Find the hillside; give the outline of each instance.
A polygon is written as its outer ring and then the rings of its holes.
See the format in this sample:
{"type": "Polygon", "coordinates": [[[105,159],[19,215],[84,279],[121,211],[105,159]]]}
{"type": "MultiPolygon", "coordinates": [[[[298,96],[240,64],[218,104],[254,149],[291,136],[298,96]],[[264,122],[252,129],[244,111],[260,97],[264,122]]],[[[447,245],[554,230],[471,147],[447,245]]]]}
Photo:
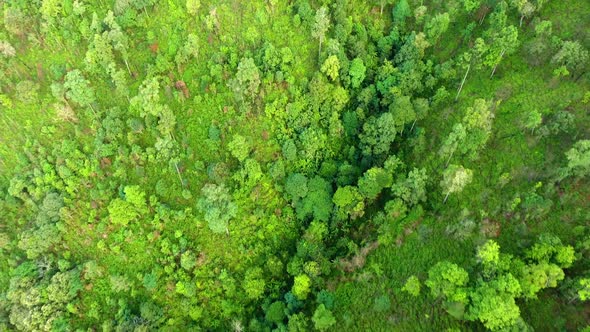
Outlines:
{"type": "Polygon", "coordinates": [[[589,331],[590,324],[590,1],[533,0],[320,0],[268,1],[206,0],[20,0],[0,2],[0,117],[3,128],[0,132],[0,331],[589,331]]]}

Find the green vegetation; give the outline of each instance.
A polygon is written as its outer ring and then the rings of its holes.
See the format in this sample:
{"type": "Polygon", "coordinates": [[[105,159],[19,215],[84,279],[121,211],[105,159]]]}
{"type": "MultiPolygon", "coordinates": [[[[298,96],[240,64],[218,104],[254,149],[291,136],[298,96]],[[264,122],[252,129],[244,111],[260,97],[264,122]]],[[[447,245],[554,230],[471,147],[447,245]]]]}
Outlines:
{"type": "Polygon", "coordinates": [[[533,0],[374,0],[216,1],[198,0],[37,0],[0,2],[0,212],[0,331],[508,331],[580,331],[590,329],[590,188],[590,1],[533,0]]]}

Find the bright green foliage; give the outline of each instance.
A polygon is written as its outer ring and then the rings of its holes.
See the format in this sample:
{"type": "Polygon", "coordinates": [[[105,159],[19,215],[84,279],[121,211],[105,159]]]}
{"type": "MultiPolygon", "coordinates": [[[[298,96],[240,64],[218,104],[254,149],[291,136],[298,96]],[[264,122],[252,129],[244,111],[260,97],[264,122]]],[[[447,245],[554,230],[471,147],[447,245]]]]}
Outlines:
{"type": "Polygon", "coordinates": [[[467,303],[467,291],[466,286],[469,279],[468,273],[464,269],[453,263],[444,261],[438,263],[431,268],[428,273],[428,278],[425,282],[425,285],[431,290],[431,295],[435,298],[442,298],[450,302],[456,302],[467,303]]]}
{"type": "Polygon", "coordinates": [[[235,78],[230,81],[229,84],[233,91],[238,101],[253,100],[256,98],[261,82],[260,71],[252,58],[243,58],[239,64],[235,78]]]}
{"type": "Polygon", "coordinates": [[[303,174],[299,173],[292,173],[287,179],[285,185],[285,191],[294,202],[296,202],[300,199],[306,197],[308,193],[308,180],[303,174]]]}
{"type": "Polygon", "coordinates": [[[471,12],[478,8],[480,5],[480,0],[462,0],[462,1],[464,8],[467,12],[471,12]]]}
{"type": "Polygon", "coordinates": [[[439,39],[447,30],[449,26],[450,21],[450,17],[449,13],[444,13],[442,14],[438,14],[431,19],[425,26],[426,34],[428,38],[432,43],[436,43],[439,39]]]}
{"type": "Polygon", "coordinates": [[[404,291],[413,296],[416,297],[420,295],[421,288],[421,284],[419,279],[415,276],[410,276],[406,281],[402,289],[402,291],[404,291]]]}
{"type": "Polygon", "coordinates": [[[116,225],[122,225],[124,226],[136,220],[142,214],[147,213],[147,206],[145,197],[145,193],[141,191],[139,186],[128,186],[124,188],[125,200],[117,198],[111,201],[108,207],[109,215],[111,222],[116,225]]]}
{"type": "Polygon", "coordinates": [[[361,143],[363,154],[368,155],[377,155],[389,153],[392,143],[396,136],[396,123],[392,114],[388,112],[389,113],[384,113],[377,118],[375,117],[370,117],[363,126],[363,130],[360,136],[361,143]]]}
{"type": "Polygon", "coordinates": [[[580,300],[585,301],[589,299],[590,299],[590,279],[586,278],[579,280],[579,284],[580,288],[578,291],[578,295],[580,299],[580,300]]]}
{"type": "Polygon", "coordinates": [[[359,179],[358,183],[359,191],[364,198],[370,200],[376,199],[383,189],[392,186],[392,175],[385,170],[381,168],[374,167],[368,170],[364,173],[363,177],[359,179]]]}
{"type": "Polygon", "coordinates": [[[393,17],[393,21],[397,24],[404,25],[407,17],[409,17],[413,14],[407,0],[399,0],[394,6],[393,12],[392,13],[393,17]]]}
{"type": "Polygon", "coordinates": [[[292,291],[295,296],[300,300],[305,300],[307,297],[310,291],[311,282],[310,278],[306,275],[302,274],[300,275],[295,276],[292,291]]]}
{"type": "Polygon", "coordinates": [[[330,55],[324,62],[321,68],[321,71],[327,75],[332,81],[336,81],[338,79],[339,75],[340,64],[337,56],[333,55],[330,55]]]}
{"type": "Polygon", "coordinates": [[[567,168],[567,172],[572,175],[578,177],[584,177],[590,174],[590,140],[580,140],[575,143],[571,149],[566,152],[566,156],[568,161],[567,168]]]}
{"type": "Polygon", "coordinates": [[[153,78],[144,80],[139,88],[139,91],[137,95],[131,99],[130,104],[131,109],[135,111],[143,118],[147,117],[149,115],[153,116],[157,116],[161,113],[162,107],[159,102],[160,102],[159,90],[160,86],[157,78],[153,78]]]}
{"type": "Polygon", "coordinates": [[[119,198],[117,198],[110,202],[108,209],[111,222],[116,225],[121,225],[125,226],[131,222],[135,221],[138,216],[138,214],[130,203],[126,201],[119,198]]]}
{"type": "Polygon", "coordinates": [[[207,222],[210,229],[215,233],[219,233],[228,232],[228,225],[230,220],[234,218],[237,213],[237,205],[232,201],[228,190],[224,185],[206,184],[201,191],[202,197],[198,202],[197,206],[200,211],[204,213],[204,217],[207,222]]]}
{"type": "Polygon", "coordinates": [[[445,201],[451,193],[456,193],[462,191],[465,186],[471,183],[473,177],[473,173],[470,169],[466,169],[462,166],[454,165],[450,165],[443,173],[443,179],[440,184],[443,189],[443,193],[445,196],[445,201]]]}
{"type": "Polygon", "coordinates": [[[402,96],[395,99],[393,103],[389,107],[390,112],[394,118],[394,122],[397,126],[397,130],[401,133],[403,133],[405,125],[412,122],[416,120],[416,113],[410,99],[410,97],[406,96],[402,96]]]}
{"type": "Polygon", "coordinates": [[[584,71],[588,64],[590,58],[589,51],[582,46],[578,41],[565,41],[562,45],[560,50],[555,54],[550,62],[558,66],[565,66],[569,72],[580,73],[584,71]]]}
{"type": "Polygon", "coordinates": [[[518,34],[518,30],[515,26],[509,25],[511,26],[503,27],[496,29],[494,27],[491,36],[491,42],[488,43],[489,46],[487,54],[483,63],[492,69],[492,77],[495,70],[498,65],[505,56],[513,54],[517,50],[519,45],[518,34]]]}
{"type": "Polygon", "coordinates": [[[588,67],[588,1],[509,0],[505,1],[311,0],[283,1],[23,0],[1,2],[0,29],[0,254],[0,331],[422,331],[491,330],[579,331],[587,325],[583,301],[588,299],[588,202],[590,85],[588,67]]]}
{"type": "Polygon", "coordinates": [[[561,241],[557,236],[549,234],[544,234],[539,237],[539,239],[526,253],[527,258],[535,260],[538,262],[548,262],[553,260],[563,268],[567,268],[571,266],[575,259],[574,247],[563,245],[561,241]]]}
{"type": "Polygon", "coordinates": [[[266,310],[265,317],[267,321],[272,322],[276,324],[279,324],[283,322],[286,317],[286,307],[284,303],[280,301],[276,301],[271,304],[266,310]]]}
{"type": "Polygon", "coordinates": [[[186,6],[187,12],[191,15],[195,16],[198,12],[199,8],[200,8],[201,4],[200,0],[187,0],[186,2],[186,6]]]}
{"type": "Polygon", "coordinates": [[[65,94],[66,98],[81,106],[89,106],[94,103],[96,99],[94,91],[90,85],[90,82],[86,79],[84,77],[81,71],[76,69],[68,72],[65,78],[64,87],[66,91],[65,94]]]}
{"type": "Polygon", "coordinates": [[[392,187],[392,192],[397,196],[401,198],[405,202],[410,205],[414,205],[426,200],[426,182],[428,178],[427,174],[425,169],[416,169],[416,168],[409,172],[407,177],[402,181],[397,181],[392,187]]]}
{"type": "Polygon", "coordinates": [[[320,330],[318,331],[323,331],[327,329],[336,323],[336,320],[331,311],[326,308],[324,304],[320,304],[316,309],[314,313],[312,318],[314,325],[315,329],[320,330]]]}
{"type": "Polygon", "coordinates": [[[349,216],[353,219],[363,216],[365,205],[362,196],[357,187],[349,186],[344,187],[339,187],[334,194],[333,198],[333,202],[338,209],[338,212],[341,217],[345,216],[349,216]]]}
{"type": "Polygon", "coordinates": [[[242,283],[242,286],[244,289],[248,298],[254,300],[260,298],[264,294],[266,285],[265,281],[262,277],[262,268],[252,268],[247,271],[244,279],[242,283]]]}
{"type": "Polygon", "coordinates": [[[446,159],[447,165],[459,147],[463,146],[464,143],[467,137],[467,133],[462,123],[458,123],[453,126],[451,133],[447,136],[442,145],[440,151],[441,156],[446,159]]]}
{"type": "Polygon", "coordinates": [[[564,271],[557,265],[544,262],[541,263],[532,265],[528,265],[522,268],[520,272],[520,284],[521,284],[524,297],[529,298],[536,299],[539,291],[545,288],[552,287],[552,288],[556,287],[558,282],[564,279],[564,271]]]}
{"type": "Polygon", "coordinates": [[[322,221],[329,221],[333,207],[332,202],[332,190],[330,184],[321,177],[317,176],[307,182],[308,193],[297,205],[297,215],[299,219],[304,219],[309,216],[313,216],[315,220],[322,221]]]}
{"type": "Polygon", "coordinates": [[[543,120],[541,113],[537,110],[535,109],[527,113],[524,123],[524,127],[527,129],[531,130],[531,133],[534,133],[534,130],[540,126],[542,124],[543,120]]]}
{"type": "Polygon", "coordinates": [[[316,11],[315,19],[313,24],[311,33],[313,38],[318,39],[319,43],[318,60],[321,53],[322,45],[326,34],[330,26],[330,20],[328,15],[328,11],[326,7],[321,7],[316,11]]]}
{"type": "Polygon", "coordinates": [[[310,330],[309,324],[309,320],[305,315],[303,312],[295,314],[289,316],[288,329],[289,332],[305,332],[310,330]]]}
{"type": "Polygon", "coordinates": [[[354,88],[358,88],[361,84],[365,78],[366,70],[366,68],[361,58],[356,58],[351,62],[349,72],[350,77],[351,85],[354,88]]]}
{"type": "Polygon", "coordinates": [[[136,185],[132,186],[127,186],[124,188],[125,200],[132,205],[135,210],[139,213],[143,213],[147,212],[147,208],[146,195],[139,186],[136,185]]]}
{"type": "Polygon", "coordinates": [[[493,331],[509,328],[515,325],[520,316],[520,310],[515,301],[515,297],[520,294],[520,286],[517,280],[511,274],[506,275],[490,282],[480,283],[470,295],[472,305],[469,310],[466,318],[481,321],[485,327],[493,331]]]}
{"type": "Polygon", "coordinates": [[[465,115],[463,119],[463,123],[466,131],[466,138],[460,146],[462,152],[472,158],[476,158],[478,153],[485,145],[489,139],[491,134],[494,115],[491,111],[490,103],[482,99],[476,99],[474,102],[473,107],[468,107],[465,115]]]}
{"type": "MultiPolygon", "coordinates": [[[[38,276],[33,270],[29,270],[26,275],[18,275],[11,278],[10,287],[6,294],[6,298],[7,302],[10,306],[9,318],[11,324],[19,330],[51,331],[57,329],[62,319],[67,321],[71,314],[66,308],[68,305],[76,302],[77,293],[81,288],[79,271],[73,270],[61,272],[50,275],[38,276]]],[[[22,271],[29,268],[22,265],[18,267],[22,271]]]]}
{"type": "Polygon", "coordinates": [[[196,261],[197,261],[196,257],[192,251],[186,251],[181,255],[180,264],[182,268],[188,271],[191,271],[196,265],[196,261]]]}
{"type": "Polygon", "coordinates": [[[31,230],[27,230],[22,233],[18,242],[18,248],[26,252],[27,257],[30,259],[35,259],[46,253],[49,252],[61,243],[61,235],[57,227],[53,224],[45,224],[31,230]]]}
{"type": "Polygon", "coordinates": [[[248,157],[250,153],[251,147],[243,136],[239,135],[234,135],[232,141],[228,144],[228,148],[232,155],[241,162],[242,162],[248,157]]]}
{"type": "Polygon", "coordinates": [[[479,247],[477,251],[477,257],[479,262],[485,267],[493,267],[499,264],[500,258],[500,246],[496,242],[492,240],[488,240],[485,244],[479,247]]]}

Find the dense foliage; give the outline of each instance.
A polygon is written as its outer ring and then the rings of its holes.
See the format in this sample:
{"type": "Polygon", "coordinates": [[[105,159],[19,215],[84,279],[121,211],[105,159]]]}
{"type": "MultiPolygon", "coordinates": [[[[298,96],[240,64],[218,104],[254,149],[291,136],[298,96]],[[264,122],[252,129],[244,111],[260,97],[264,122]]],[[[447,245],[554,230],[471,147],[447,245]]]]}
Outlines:
{"type": "Polygon", "coordinates": [[[0,142],[0,331],[340,331],[578,330],[589,329],[590,271],[590,1],[509,0],[296,0],[292,1],[182,0],[17,0],[0,2],[0,142]]]}

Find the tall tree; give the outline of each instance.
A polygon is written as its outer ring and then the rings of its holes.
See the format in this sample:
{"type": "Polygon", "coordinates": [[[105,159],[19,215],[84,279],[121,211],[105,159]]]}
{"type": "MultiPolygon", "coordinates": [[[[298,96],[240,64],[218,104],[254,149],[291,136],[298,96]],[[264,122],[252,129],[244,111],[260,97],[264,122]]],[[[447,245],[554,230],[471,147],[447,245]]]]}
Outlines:
{"type": "Polygon", "coordinates": [[[325,36],[329,28],[330,24],[330,20],[327,9],[326,7],[322,6],[316,12],[315,19],[314,23],[312,27],[312,38],[318,39],[319,43],[318,56],[318,62],[321,55],[322,44],[325,38],[325,36]]]}
{"type": "Polygon", "coordinates": [[[471,170],[467,169],[462,166],[455,165],[451,165],[443,171],[443,178],[440,184],[443,189],[443,193],[445,196],[443,203],[445,203],[451,193],[456,193],[462,191],[465,186],[471,183],[473,174],[471,170]]]}

